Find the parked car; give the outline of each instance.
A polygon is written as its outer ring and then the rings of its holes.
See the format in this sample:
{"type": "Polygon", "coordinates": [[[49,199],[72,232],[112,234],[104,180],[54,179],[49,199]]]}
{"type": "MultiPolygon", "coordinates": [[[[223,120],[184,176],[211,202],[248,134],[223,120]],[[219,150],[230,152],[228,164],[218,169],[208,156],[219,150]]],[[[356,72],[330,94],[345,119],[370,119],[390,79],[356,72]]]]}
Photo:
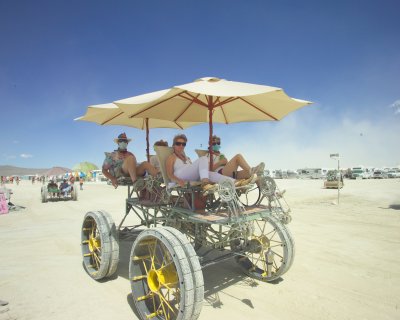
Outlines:
{"type": "Polygon", "coordinates": [[[373,174],[373,178],[375,179],[379,179],[388,178],[388,176],[387,172],[386,172],[382,170],[375,170],[373,174]]]}
{"type": "Polygon", "coordinates": [[[388,178],[400,178],[400,172],[396,170],[390,170],[387,172],[388,178]]]}

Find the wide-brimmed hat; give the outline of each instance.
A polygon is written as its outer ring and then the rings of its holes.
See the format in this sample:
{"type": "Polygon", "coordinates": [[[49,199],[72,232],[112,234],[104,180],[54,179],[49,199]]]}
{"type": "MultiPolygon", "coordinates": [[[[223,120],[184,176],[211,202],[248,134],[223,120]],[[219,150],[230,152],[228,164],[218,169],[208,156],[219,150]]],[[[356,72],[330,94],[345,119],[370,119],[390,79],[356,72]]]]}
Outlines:
{"type": "Polygon", "coordinates": [[[128,139],[126,135],[126,133],[121,133],[115,140],[114,138],[114,142],[117,143],[121,141],[127,141],[128,143],[133,139],[128,139]]]}

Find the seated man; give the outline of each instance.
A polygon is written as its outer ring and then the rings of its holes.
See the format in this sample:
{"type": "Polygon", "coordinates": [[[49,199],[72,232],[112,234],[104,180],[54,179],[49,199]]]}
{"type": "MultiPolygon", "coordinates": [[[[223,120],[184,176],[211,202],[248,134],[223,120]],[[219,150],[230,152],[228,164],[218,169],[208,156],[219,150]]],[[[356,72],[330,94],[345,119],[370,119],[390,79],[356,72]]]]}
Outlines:
{"type": "MultiPolygon", "coordinates": [[[[221,140],[218,136],[214,135],[212,138],[213,150],[213,171],[222,174],[222,175],[232,177],[236,179],[248,179],[255,174],[259,176],[263,174],[265,165],[262,161],[258,166],[251,168],[247,162],[241,154],[236,154],[233,158],[229,160],[220,152],[221,140]],[[242,170],[238,171],[239,166],[242,170]]],[[[210,156],[208,153],[208,157],[210,156]]]]}
{"type": "Polygon", "coordinates": [[[64,178],[63,182],[60,183],[59,189],[62,194],[66,197],[71,190],[72,189],[72,185],[68,184],[67,180],[65,179],[64,178]]]}
{"type": "Polygon", "coordinates": [[[106,178],[110,179],[112,185],[116,188],[118,187],[118,183],[117,179],[121,177],[130,177],[133,183],[137,180],[137,176],[144,176],[146,172],[153,176],[157,176],[157,172],[156,168],[148,162],[137,163],[136,158],[131,152],[127,151],[127,147],[131,139],[128,139],[125,133],[122,133],[113,141],[118,144],[118,149],[111,153],[106,153],[106,158],[103,163],[102,172],[106,178]]]}
{"type": "Polygon", "coordinates": [[[59,194],[60,191],[56,183],[52,180],[51,179],[47,186],[48,191],[53,197],[59,194]]]}

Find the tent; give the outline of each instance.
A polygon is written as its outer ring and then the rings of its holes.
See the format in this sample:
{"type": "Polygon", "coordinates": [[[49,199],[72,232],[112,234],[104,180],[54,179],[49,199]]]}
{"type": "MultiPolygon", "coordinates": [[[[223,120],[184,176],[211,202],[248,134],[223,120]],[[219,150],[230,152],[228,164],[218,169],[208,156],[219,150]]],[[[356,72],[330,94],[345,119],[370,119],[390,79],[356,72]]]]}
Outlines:
{"type": "Polygon", "coordinates": [[[82,172],[86,174],[90,171],[94,170],[98,170],[98,168],[95,164],[88,162],[83,162],[76,164],[72,169],[72,171],[77,172],[82,172]]]}
{"type": "Polygon", "coordinates": [[[45,176],[55,176],[64,175],[66,173],[71,172],[71,169],[66,168],[62,167],[53,167],[44,173],[45,176]]]}

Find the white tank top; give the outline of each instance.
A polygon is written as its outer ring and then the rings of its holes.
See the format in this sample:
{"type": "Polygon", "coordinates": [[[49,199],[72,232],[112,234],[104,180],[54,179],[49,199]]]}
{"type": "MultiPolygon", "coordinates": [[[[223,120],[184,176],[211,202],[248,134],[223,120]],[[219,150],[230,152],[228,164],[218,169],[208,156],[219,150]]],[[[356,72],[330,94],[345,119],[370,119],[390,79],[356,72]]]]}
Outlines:
{"type": "Polygon", "coordinates": [[[174,164],[174,172],[183,167],[186,165],[180,158],[176,157],[174,164]]]}

